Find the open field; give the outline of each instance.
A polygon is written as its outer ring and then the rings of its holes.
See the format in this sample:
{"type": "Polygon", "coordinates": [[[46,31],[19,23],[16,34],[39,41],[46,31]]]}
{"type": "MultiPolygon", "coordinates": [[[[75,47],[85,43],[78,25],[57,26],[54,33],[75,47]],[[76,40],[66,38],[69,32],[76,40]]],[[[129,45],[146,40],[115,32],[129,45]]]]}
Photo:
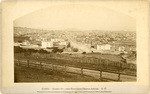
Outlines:
{"type": "Polygon", "coordinates": [[[71,73],[64,74],[58,71],[44,70],[40,70],[35,68],[31,68],[19,66],[15,66],[15,82],[99,82],[100,80],[92,78],[94,77],[83,76],[75,74],[71,74],[71,73]]]}
{"type": "Polygon", "coordinates": [[[26,56],[26,53],[15,53],[15,59],[22,59],[36,61],[43,63],[42,62],[49,64],[50,63],[61,65],[67,65],[81,68],[82,67],[90,69],[101,70],[107,70],[116,72],[120,71],[119,72],[123,73],[136,75],[136,65],[134,64],[130,64],[124,63],[122,57],[118,55],[102,54],[94,53],[96,54],[70,54],[72,55],[68,54],[57,54],[49,53],[51,54],[46,54],[40,53],[42,54],[37,53],[27,54],[26,56]]]}
{"type": "Polygon", "coordinates": [[[136,65],[134,64],[127,64],[121,56],[121,55],[102,54],[100,53],[73,54],[53,53],[33,52],[28,51],[21,53],[15,53],[14,56],[14,64],[16,64],[20,66],[15,66],[15,82],[92,82],[103,81],[101,82],[110,81],[131,82],[136,81],[136,65]],[[25,67],[22,67],[22,63],[23,65],[25,67]],[[44,70],[46,69],[47,71],[44,70]]]}
{"type": "MultiPolygon", "coordinates": [[[[88,77],[92,77],[93,79],[89,79],[88,81],[90,82],[94,81],[92,80],[95,79],[105,82],[103,81],[115,81],[119,82],[124,81],[122,82],[129,81],[127,82],[131,81],[130,82],[136,81],[136,76],[132,75],[129,75],[121,73],[109,71],[103,70],[98,70],[100,71],[93,69],[89,69],[70,66],[65,65],[64,67],[64,65],[49,63],[50,64],[42,62],[43,63],[41,63],[35,60],[34,61],[32,60],[22,60],[20,59],[19,61],[15,59],[15,65],[20,66],[28,67],[28,69],[33,68],[38,69],[44,71],[42,70],[47,70],[47,72],[51,72],[56,74],[58,77],[59,75],[58,73],[64,74],[66,74],[62,76],[64,76],[69,74],[70,76],[70,72],[72,74],[76,74],[81,75],[82,78],[88,76],[88,77]]],[[[70,79],[70,81],[74,82],[74,80],[70,79]]],[[[31,75],[29,74],[31,73],[27,74],[27,75],[31,75]]],[[[62,80],[57,79],[60,81],[62,80]]],[[[16,78],[18,78],[17,76],[16,78]]]]}

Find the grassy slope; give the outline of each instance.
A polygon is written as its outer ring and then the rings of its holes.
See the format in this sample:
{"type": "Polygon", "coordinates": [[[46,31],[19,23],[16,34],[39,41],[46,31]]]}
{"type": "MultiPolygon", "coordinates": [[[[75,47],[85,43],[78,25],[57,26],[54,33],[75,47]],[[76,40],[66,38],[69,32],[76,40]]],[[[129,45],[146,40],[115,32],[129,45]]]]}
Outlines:
{"type": "MultiPolygon", "coordinates": [[[[124,72],[123,70],[119,70],[118,65],[115,67],[114,65],[110,66],[111,65],[107,66],[105,65],[104,67],[99,61],[94,61],[91,59],[98,58],[96,59],[110,60],[110,62],[112,61],[116,63],[117,65],[118,63],[118,62],[122,60],[121,56],[117,55],[103,54],[98,53],[84,54],[56,54],[51,53],[46,55],[47,54],[35,54],[23,56],[23,54],[15,53],[15,58],[18,59],[20,58],[20,60],[30,60],[31,62],[33,61],[37,62],[35,61],[46,63],[50,63],[62,65],[66,65],[78,67],[82,67],[86,68],[93,69],[93,68],[97,70],[101,69],[105,69],[106,71],[106,66],[108,68],[107,69],[113,71],[118,71],[118,69],[121,73],[122,71],[124,72]],[[89,62],[84,62],[84,61],[88,61],[89,62]],[[80,61],[77,61],[78,60],[80,61]]],[[[133,72],[134,75],[136,72],[137,71],[130,70],[129,71],[133,72]]],[[[102,62],[106,62],[108,61],[104,61],[102,62]]]]}
{"type": "Polygon", "coordinates": [[[68,73],[66,74],[58,72],[55,71],[55,72],[42,70],[30,68],[25,67],[15,66],[15,82],[95,82],[100,81],[91,77],[83,76],[75,74],[70,74],[68,73]]]}

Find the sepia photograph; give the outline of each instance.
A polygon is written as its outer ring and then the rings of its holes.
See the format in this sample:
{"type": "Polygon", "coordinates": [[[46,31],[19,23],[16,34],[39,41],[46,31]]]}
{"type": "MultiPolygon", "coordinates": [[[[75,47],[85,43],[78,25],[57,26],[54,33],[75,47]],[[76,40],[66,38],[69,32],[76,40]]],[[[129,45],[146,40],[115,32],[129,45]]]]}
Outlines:
{"type": "Polygon", "coordinates": [[[120,1],[111,1],[113,0],[101,1],[97,0],[91,1],[86,0],[82,1],[62,0],[52,0],[48,1],[46,0],[42,1],[38,0],[30,1],[15,1],[11,2],[9,1],[3,1],[1,5],[2,25],[2,33],[1,43],[2,53],[0,53],[2,57],[1,72],[1,84],[0,88],[3,93],[10,94],[86,94],[149,94],[150,90],[150,80],[149,47],[150,49],[149,40],[149,2],[145,0],[143,1],[130,1],[126,0],[120,1]]]}
{"type": "MultiPolygon", "coordinates": [[[[14,83],[27,82],[137,82],[137,67],[136,34],[136,19],[126,14],[101,6],[102,7],[92,6],[82,6],[74,4],[72,7],[71,5],[65,6],[61,6],[53,8],[49,7],[37,10],[33,12],[27,14],[18,18],[13,21],[13,26],[14,56],[14,83]]],[[[128,12],[133,12],[132,10],[128,12]]]]}

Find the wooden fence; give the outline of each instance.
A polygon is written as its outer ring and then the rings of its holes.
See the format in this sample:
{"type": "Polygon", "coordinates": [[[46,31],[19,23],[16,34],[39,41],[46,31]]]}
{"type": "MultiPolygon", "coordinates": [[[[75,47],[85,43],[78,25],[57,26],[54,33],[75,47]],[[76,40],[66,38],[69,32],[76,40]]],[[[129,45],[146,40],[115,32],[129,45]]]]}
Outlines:
{"type": "Polygon", "coordinates": [[[97,79],[98,78],[99,80],[112,81],[123,81],[122,79],[123,77],[127,79],[128,80],[123,80],[126,81],[136,81],[136,75],[131,75],[123,73],[118,72],[120,71],[116,72],[105,70],[99,70],[91,69],[84,67],[79,67],[71,65],[64,65],[49,63],[40,62],[36,61],[28,60],[21,60],[15,59],[15,64],[17,64],[19,66],[24,66],[34,68],[45,70],[49,70],[49,69],[53,71],[58,71],[62,72],[61,71],[65,73],[73,73],[80,74],[82,76],[90,76],[94,75],[94,73],[88,74],[88,71],[96,72],[100,72],[99,73],[95,73],[97,79]],[[105,76],[107,75],[108,77],[104,77],[105,74],[105,76]],[[114,76],[115,74],[115,79],[112,78],[114,78],[113,74],[114,76]],[[97,77],[98,75],[96,74],[99,74],[99,77],[97,77]]]}

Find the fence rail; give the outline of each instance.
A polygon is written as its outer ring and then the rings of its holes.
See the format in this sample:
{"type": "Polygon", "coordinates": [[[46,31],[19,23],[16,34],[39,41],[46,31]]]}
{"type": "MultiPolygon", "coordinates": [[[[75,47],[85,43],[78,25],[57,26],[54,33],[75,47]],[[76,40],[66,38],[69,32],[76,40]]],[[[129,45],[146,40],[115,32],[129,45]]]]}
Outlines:
{"type": "Polygon", "coordinates": [[[16,62],[14,63],[20,66],[24,66],[41,69],[46,70],[46,69],[50,70],[49,69],[53,71],[63,71],[65,73],[73,73],[80,74],[82,76],[91,76],[95,78],[98,78],[99,80],[112,81],[136,81],[136,75],[131,75],[123,73],[110,71],[111,70],[97,70],[93,68],[89,68],[91,69],[81,66],[83,67],[79,67],[72,65],[64,65],[49,63],[40,62],[29,60],[21,60],[15,59],[14,61],[16,62]]]}

